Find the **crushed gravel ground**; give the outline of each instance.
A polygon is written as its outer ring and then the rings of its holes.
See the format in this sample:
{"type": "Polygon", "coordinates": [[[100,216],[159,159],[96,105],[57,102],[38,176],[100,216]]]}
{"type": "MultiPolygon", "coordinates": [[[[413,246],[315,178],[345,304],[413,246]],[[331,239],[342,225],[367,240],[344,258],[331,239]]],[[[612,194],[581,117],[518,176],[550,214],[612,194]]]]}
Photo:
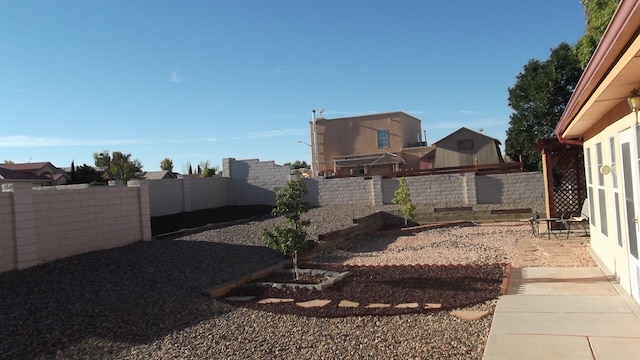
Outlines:
{"type": "MultiPolygon", "coordinates": [[[[77,358],[132,359],[206,358],[227,359],[351,359],[355,358],[422,359],[481,359],[492,316],[476,321],[461,320],[445,312],[383,317],[372,316],[329,319],[274,314],[239,308],[202,296],[201,292],[282,260],[283,256],[264,247],[258,231],[278,221],[268,216],[251,222],[170,239],[136,243],[128,246],[71,257],[28,269],[0,274],[0,359],[73,359],[77,358]]],[[[426,231],[413,237],[362,237],[345,247],[326,254],[322,261],[386,263],[403,262],[430,263],[493,262],[520,256],[534,266],[547,266],[551,259],[544,251],[544,239],[528,236],[528,225],[512,224],[426,231]],[[526,244],[524,253],[513,248],[526,244]],[[455,235],[457,230],[464,232],[465,236],[455,235]]],[[[351,226],[352,220],[389,207],[354,206],[312,209],[307,215],[313,222],[308,232],[313,236],[351,226]]],[[[576,257],[588,264],[585,240],[567,242],[576,257]]],[[[468,308],[493,312],[497,300],[491,300],[468,308]]]]}

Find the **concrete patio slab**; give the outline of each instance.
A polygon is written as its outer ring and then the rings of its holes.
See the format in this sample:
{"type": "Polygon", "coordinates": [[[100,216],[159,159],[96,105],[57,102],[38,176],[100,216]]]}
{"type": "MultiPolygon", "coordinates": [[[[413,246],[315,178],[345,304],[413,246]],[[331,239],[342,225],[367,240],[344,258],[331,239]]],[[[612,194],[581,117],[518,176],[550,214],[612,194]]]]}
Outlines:
{"type": "Polygon", "coordinates": [[[608,276],[599,268],[535,268],[513,269],[510,278],[508,295],[500,297],[493,318],[492,325],[484,355],[484,360],[510,359],[637,359],[640,353],[640,307],[629,295],[622,292],[612,276],[608,276]]]}
{"type": "Polygon", "coordinates": [[[615,295],[549,295],[545,296],[535,295],[522,295],[514,296],[508,295],[501,297],[496,307],[496,311],[505,312],[536,312],[547,313],[551,312],[568,313],[582,313],[586,312],[597,313],[632,313],[626,301],[619,296],[615,295]]]}
{"type": "Polygon", "coordinates": [[[640,338],[622,338],[600,337],[595,337],[590,339],[592,348],[596,359],[637,360],[640,356],[640,338]]]}
{"type": "Polygon", "coordinates": [[[631,313],[624,314],[612,313],[543,313],[539,312],[523,313],[512,313],[496,312],[493,319],[491,332],[497,334],[538,334],[557,335],[578,336],[627,337],[630,333],[640,337],[640,321],[631,313]]]}
{"type": "Polygon", "coordinates": [[[532,335],[507,334],[499,336],[493,336],[489,338],[484,356],[485,360],[511,360],[515,359],[522,360],[557,359],[578,359],[582,360],[589,359],[593,359],[588,339],[586,337],[574,336],[563,336],[563,337],[544,335],[532,335]]]}
{"type": "Polygon", "coordinates": [[[578,294],[593,295],[616,295],[617,293],[615,289],[609,280],[599,268],[544,268],[534,268],[512,269],[508,291],[508,294],[526,294],[530,295],[534,294],[545,295],[551,294],[556,295],[574,295],[578,294]]]}

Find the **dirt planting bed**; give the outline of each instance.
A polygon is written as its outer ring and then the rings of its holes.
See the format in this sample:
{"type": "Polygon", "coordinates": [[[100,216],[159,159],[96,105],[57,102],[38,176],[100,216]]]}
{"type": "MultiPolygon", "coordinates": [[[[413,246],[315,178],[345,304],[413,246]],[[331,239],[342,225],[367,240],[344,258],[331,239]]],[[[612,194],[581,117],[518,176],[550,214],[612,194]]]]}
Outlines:
{"type": "Polygon", "coordinates": [[[457,265],[437,266],[429,265],[359,266],[323,263],[309,263],[303,268],[320,269],[341,272],[348,271],[349,275],[332,286],[323,290],[317,290],[264,287],[248,285],[233,289],[219,300],[238,306],[275,313],[328,318],[371,315],[395,315],[448,310],[472,305],[496,298],[500,295],[503,281],[506,275],[506,264],[482,265],[457,265]],[[312,300],[332,300],[329,304],[323,307],[305,308],[294,304],[312,300]],[[258,300],[267,298],[292,299],[288,302],[260,304],[258,300]],[[224,300],[230,297],[243,297],[256,296],[251,301],[234,301],[224,300]],[[358,303],[358,307],[339,307],[342,300],[358,303]],[[372,304],[384,304],[389,306],[375,307],[366,307],[372,304]],[[415,305],[406,307],[406,303],[415,305]]]}

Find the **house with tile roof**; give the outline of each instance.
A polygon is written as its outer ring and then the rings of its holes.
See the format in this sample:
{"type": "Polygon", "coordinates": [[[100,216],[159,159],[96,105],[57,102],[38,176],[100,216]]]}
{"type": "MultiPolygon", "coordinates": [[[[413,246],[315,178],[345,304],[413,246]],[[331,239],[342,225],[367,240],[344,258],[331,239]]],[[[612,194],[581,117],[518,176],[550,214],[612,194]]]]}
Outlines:
{"type": "Polygon", "coordinates": [[[0,182],[30,182],[37,186],[65,185],[70,179],[69,175],[63,170],[55,166],[49,162],[40,162],[36,163],[1,164],[0,165],[0,182]]]}

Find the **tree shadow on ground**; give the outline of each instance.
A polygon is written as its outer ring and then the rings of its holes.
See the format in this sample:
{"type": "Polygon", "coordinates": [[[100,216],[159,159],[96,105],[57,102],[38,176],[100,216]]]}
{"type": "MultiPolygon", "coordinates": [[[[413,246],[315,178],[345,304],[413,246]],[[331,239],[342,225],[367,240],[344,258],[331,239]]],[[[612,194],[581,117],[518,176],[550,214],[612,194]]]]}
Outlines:
{"type": "Polygon", "coordinates": [[[0,273],[0,357],[11,358],[54,357],[57,351],[89,339],[109,339],[115,342],[134,343],[147,343],[193,325],[222,315],[233,310],[202,295],[202,291],[281,261],[281,255],[265,247],[236,245],[202,241],[160,240],[151,242],[139,242],[124,247],[78,255],[27,269],[0,273]]]}

